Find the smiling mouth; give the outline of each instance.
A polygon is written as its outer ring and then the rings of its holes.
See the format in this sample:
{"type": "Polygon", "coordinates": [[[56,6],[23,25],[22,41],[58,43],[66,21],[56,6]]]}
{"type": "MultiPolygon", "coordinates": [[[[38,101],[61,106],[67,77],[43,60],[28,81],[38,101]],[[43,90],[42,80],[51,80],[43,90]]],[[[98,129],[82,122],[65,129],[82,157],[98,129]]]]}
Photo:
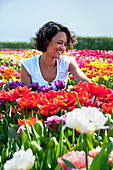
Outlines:
{"type": "Polygon", "coordinates": [[[63,52],[61,51],[57,51],[57,52],[60,56],[63,52]]]}

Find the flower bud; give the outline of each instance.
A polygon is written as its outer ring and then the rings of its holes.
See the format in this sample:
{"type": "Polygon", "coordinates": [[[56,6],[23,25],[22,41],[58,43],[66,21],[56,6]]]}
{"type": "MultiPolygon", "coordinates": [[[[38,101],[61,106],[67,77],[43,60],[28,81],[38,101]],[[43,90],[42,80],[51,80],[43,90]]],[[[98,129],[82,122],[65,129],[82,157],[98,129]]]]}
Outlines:
{"type": "Polygon", "coordinates": [[[34,127],[39,136],[43,136],[44,129],[43,124],[41,121],[36,121],[34,125],[34,127]]]}
{"type": "Polygon", "coordinates": [[[42,148],[38,145],[36,141],[32,141],[30,145],[30,147],[35,155],[36,152],[40,157],[41,157],[43,153],[43,152],[42,148]]]}
{"type": "Polygon", "coordinates": [[[52,137],[49,142],[49,146],[51,149],[55,148],[58,144],[58,143],[55,137],[52,137]]]}
{"type": "Polygon", "coordinates": [[[108,119],[106,123],[106,126],[111,124],[112,122],[111,115],[106,113],[105,115],[108,119]]]}

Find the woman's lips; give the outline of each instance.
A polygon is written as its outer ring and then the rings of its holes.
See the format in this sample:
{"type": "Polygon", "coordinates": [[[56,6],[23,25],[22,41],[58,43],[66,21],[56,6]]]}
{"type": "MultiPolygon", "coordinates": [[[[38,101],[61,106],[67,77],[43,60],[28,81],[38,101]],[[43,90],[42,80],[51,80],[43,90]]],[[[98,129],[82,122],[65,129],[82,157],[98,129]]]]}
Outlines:
{"type": "Polygon", "coordinates": [[[60,56],[63,52],[61,51],[57,51],[57,52],[60,56]]]}

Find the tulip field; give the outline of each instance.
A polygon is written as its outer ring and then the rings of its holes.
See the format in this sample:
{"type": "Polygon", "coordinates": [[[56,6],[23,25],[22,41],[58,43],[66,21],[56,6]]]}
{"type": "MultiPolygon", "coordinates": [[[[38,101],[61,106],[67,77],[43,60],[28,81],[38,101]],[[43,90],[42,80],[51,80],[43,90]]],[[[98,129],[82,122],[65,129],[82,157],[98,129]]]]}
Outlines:
{"type": "Polygon", "coordinates": [[[48,87],[44,86],[39,86],[38,82],[27,86],[24,85],[20,78],[21,63],[25,58],[34,57],[41,54],[41,52],[34,49],[17,50],[7,49],[0,49],[0,169],[3,170],[60,170],[112,170],[113,168],[113,51],[86,50],[88,49],[80,50],[71,50],[65,53],[69,57],[73,57],[83,72],[91,79],[92,83],[84,82],[77,82],[70,73],[67,84],[59,80],[55,82],[57,89],[55,92],[52,88],[52,86],[48,87]]]}

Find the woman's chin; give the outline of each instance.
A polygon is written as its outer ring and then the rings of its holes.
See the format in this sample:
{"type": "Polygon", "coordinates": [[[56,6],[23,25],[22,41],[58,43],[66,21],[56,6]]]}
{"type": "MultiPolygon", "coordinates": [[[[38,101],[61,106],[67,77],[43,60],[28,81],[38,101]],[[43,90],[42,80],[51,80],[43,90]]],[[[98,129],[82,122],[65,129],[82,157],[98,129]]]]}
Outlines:
{"type": "Polygon", "coordinates": [[[56,56],[57,59],[60,59],[61,57],[60,53],[59,55],[58,53],[56,56]]]}

